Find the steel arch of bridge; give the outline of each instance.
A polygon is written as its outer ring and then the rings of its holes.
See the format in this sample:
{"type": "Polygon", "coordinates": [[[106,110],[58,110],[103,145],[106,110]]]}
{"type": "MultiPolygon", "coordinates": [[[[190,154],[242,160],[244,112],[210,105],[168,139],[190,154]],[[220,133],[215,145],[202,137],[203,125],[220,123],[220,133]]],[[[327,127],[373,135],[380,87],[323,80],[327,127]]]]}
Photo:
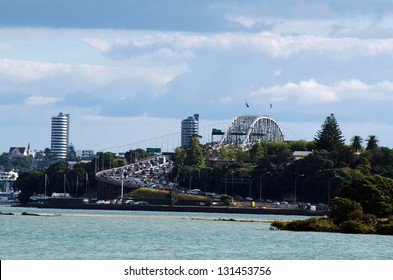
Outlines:
{"type": "Polygon", "coordinates": [[[271,118],[267,116],[258,116],[247,115],[236,117],[231,123],[228,129],[224,134],[222,140],[220,141],[220,145],[235,144],[246,146],[245,145],[263,141],[284,141],[284,136],[281,128],[276,121],[271,118]]]}

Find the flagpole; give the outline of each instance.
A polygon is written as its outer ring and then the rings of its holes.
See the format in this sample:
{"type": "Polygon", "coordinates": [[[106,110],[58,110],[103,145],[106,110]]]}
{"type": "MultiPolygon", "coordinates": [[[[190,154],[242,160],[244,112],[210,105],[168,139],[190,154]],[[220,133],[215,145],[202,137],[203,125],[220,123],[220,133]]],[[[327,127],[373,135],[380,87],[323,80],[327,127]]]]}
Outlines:
{"type": "Polygon", "coordinates": [[[269,99],[269,102],[268,107],[269,105],[268,110],[268,115],[270,118],[270,111],[272,108],[272,104],[269,99]]]}

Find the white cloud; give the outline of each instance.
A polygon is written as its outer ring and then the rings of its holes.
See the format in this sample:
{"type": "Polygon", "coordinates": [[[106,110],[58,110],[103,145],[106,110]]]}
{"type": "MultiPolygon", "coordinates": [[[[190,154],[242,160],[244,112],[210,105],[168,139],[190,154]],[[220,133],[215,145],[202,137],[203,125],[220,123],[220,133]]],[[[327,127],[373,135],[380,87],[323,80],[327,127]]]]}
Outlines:
{"type": "Polygon", "coordinates": [[[260,18],[246,16],[232,15],[227,15],[226,18],[228,21],[239,24],[247,28],[252,28],[264,22],[264,20],[260,18]]]}
{"type": "Polygon", "coordinates": [[[297,98],[298,102],[304,104],[310,104],[332,102],[337,101],[338,97],[335,91],[331,89],[327,86],[317,83],[314,79],[311,79],[307,81],[302,81],[298,83],[294,83],[290,82],[282,86],[275,86],[268,88],[263,88],[251,94],[252,96],[263,95],[267,94],[272,96],[275,101],[281,100],[285,100],[289,98],[293,97],[297,98]]]}
{"type": "Polygon", "coordinates": [[[85,40],[86,43],[106,53],[110,50],[113,52],[121,52],[127,49],[131,50],[143,50],[146,52],[162,48],[167,48],[175,50],[194,50],[206,48],[211,49],[250,49],[259,52],[268,54],[274,57],[289,57],[304,51],[312,51],[318,53],[333,53],[352,55],[374,56],[384,54],[393,54],[393,39],[368,39],[346,38],[330,38],[326,36],[307,34],[297,35],[283,35],[271,32],[247,33],[223,33],[205,34],[170,32],[164,33],[160,32],[142,36],[137,34],[129,35],[128,39],[125,38],[108,40],[97,38],[93,40],[85,40]]]}
{"type": "Polygon", "coordinates": [[[111,48],[111,44],[106,40],[99,38],[86,38],[81,41],[93,48],[97,49],[102,52],[108,52],[111,48]]]}
{"type": "Polygon", "coordinates": [[[290,19],[267,17],[242,16],[236,15],[227,15],[226,18],[228,21],[232,22],[249,29],[258,28],[261,30],[269,31],[275,33],[275,34],[288,35],[296,34],[301,35],[308,35],[329,36],[332,32],[332,30],[336,28],[338,23],[336,20],[328,19],[325,20],[321,19],[290,19]]]}
{"type": "Polygon", "coordinates": [[[19,60],[5,58],[0,60],[0,72],[3,76],[8,77],[13,80],[24,82],[28,82],[58,77],[75,75],[75,77],[83,77],[87,78],[92,82],[101,83],[108,79],[112,79],[115,77],[110,78],[110,73],[109,68],[104,66],[83,64],[75,65],[60,63],[53,63],[37,61],[19,60]]]}
{"type": "MultiPolygon", "coordinates": [[[[185,66],[177,67],[144,64],[143,62],[134,61],[134,63],[125,63],[114,66],[108,66],[85,64],[76,64],[54,63],[35,61],[6,59],[0,59],[0,72],[2,75],[1,79],[13,82],[33,82],[43,80],[58,79],[69,82],[64,86],[69,87],[72,85],[82,88],[93,88],[99,86],[105,86],[117,80],[125,80],[129,79],[150,81],[161,84],[165,84],[172,80],[173,78],[187,70],[185,66]]],[[[161,57],[170,55],[168,53],[162,54],[161,52],[161,57]]]]}
{"type": "Polygon", "coordinates": [[[282,72],[282,70],[281,69],[277,69],[273,71],[273,76],[277,77],[280,76],[281,76],[282,72]]]}
{"type": "Polygon", "coordinates": [[[30,105],[45,105],[54,103],[59,100],[58,99],[50,97],[49,97],[34,96],[30,97],[25,100],[25,104],[30,105]]]}
{"type": "Polygon", "coordinates": [[[393,82],[387,81],[385,79],[385,81],[377,83],[376,86],[378,89],[386,91],[393,91],[393,82]]]}
{"type": "Polygon", "coordinates": [[[277,85],[267,88],[259,88],[261,89],[251,91],[251,96],[259,96],[270,95],[273,100],[282,102],[294,97],[300,104],[312,104],[336,102],[340,100],[357,100],[361,99],[366,100],[392,101],[393,95],[389,92],[393,91],[393,82],[385,81],[371,85],[358,80],[343,80],[331,85],[319,84],[314,78],[306,81],[301,81],[297,83],[290,82],[283,85],[277,85]]]}
{"type": "Polygon", "coordinates": [[[3,51],[9,51],[13,50],[14,46],[12,44],[8,43],[0,42],[0,50],[3,51]]]}
{"type": "Polygon", "coordinates": [[[371,89],[374,87],[358,80],[343,80],[345,81],[340,81],[337,86],[333,87],[338,91],[366,91],[371,89]]]}

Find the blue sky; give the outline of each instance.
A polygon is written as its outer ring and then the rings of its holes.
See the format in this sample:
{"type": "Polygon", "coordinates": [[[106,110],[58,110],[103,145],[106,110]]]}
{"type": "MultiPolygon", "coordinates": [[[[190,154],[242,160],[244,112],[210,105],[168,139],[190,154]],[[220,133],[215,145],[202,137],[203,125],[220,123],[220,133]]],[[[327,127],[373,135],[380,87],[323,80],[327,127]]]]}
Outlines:
{"type": "Polygon", "coordinates": [[[71,114],[70,140],[77,149],[93,149],[97,151],[109,147],[114,151],[121,151],[140,146],[162,146],[170,149],[178,144],[181,120],[195,113],[200,113],[203,141],[208,140],[211,127],[225,128],[235,116],[245,114],[270,115],[282,126],[288,139],[312,140],[327,116],[334,113],[347,142],[353,135],[360,135],[365,139],[370,135],[377,135],[381,145],[393,148],[393,113],[390,109],[393,99],[393,1],[329,1],[175,0],[113,0],[109,1],[89,0],[6,0],[0,2],[0,151],[8,151],[10,146],[25,146],[30,142],[32,149],[40,150],[50,146],[50,118],[60,112],[71,114]]]}

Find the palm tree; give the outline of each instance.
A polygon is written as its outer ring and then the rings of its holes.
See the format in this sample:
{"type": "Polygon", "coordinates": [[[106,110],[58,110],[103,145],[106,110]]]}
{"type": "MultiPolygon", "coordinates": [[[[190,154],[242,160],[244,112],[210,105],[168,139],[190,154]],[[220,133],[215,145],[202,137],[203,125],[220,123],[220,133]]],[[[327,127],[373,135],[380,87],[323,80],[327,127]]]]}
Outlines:
{"type": "Polygon", "coordinates": [[[369,136],[368,136],[366,149],[369,150],[373,149],[378,148],[378,143],[379,141],[375,135],[371,135],[369,136]]]}
{"type": "Polygon", "coordinates": [[[362,148],[362,144],[363,140],[361,136],[358,136],[356,135],[351,138],[351,144],[352,150],[353,148],[356,152],[357,154],[362,148]]]}

